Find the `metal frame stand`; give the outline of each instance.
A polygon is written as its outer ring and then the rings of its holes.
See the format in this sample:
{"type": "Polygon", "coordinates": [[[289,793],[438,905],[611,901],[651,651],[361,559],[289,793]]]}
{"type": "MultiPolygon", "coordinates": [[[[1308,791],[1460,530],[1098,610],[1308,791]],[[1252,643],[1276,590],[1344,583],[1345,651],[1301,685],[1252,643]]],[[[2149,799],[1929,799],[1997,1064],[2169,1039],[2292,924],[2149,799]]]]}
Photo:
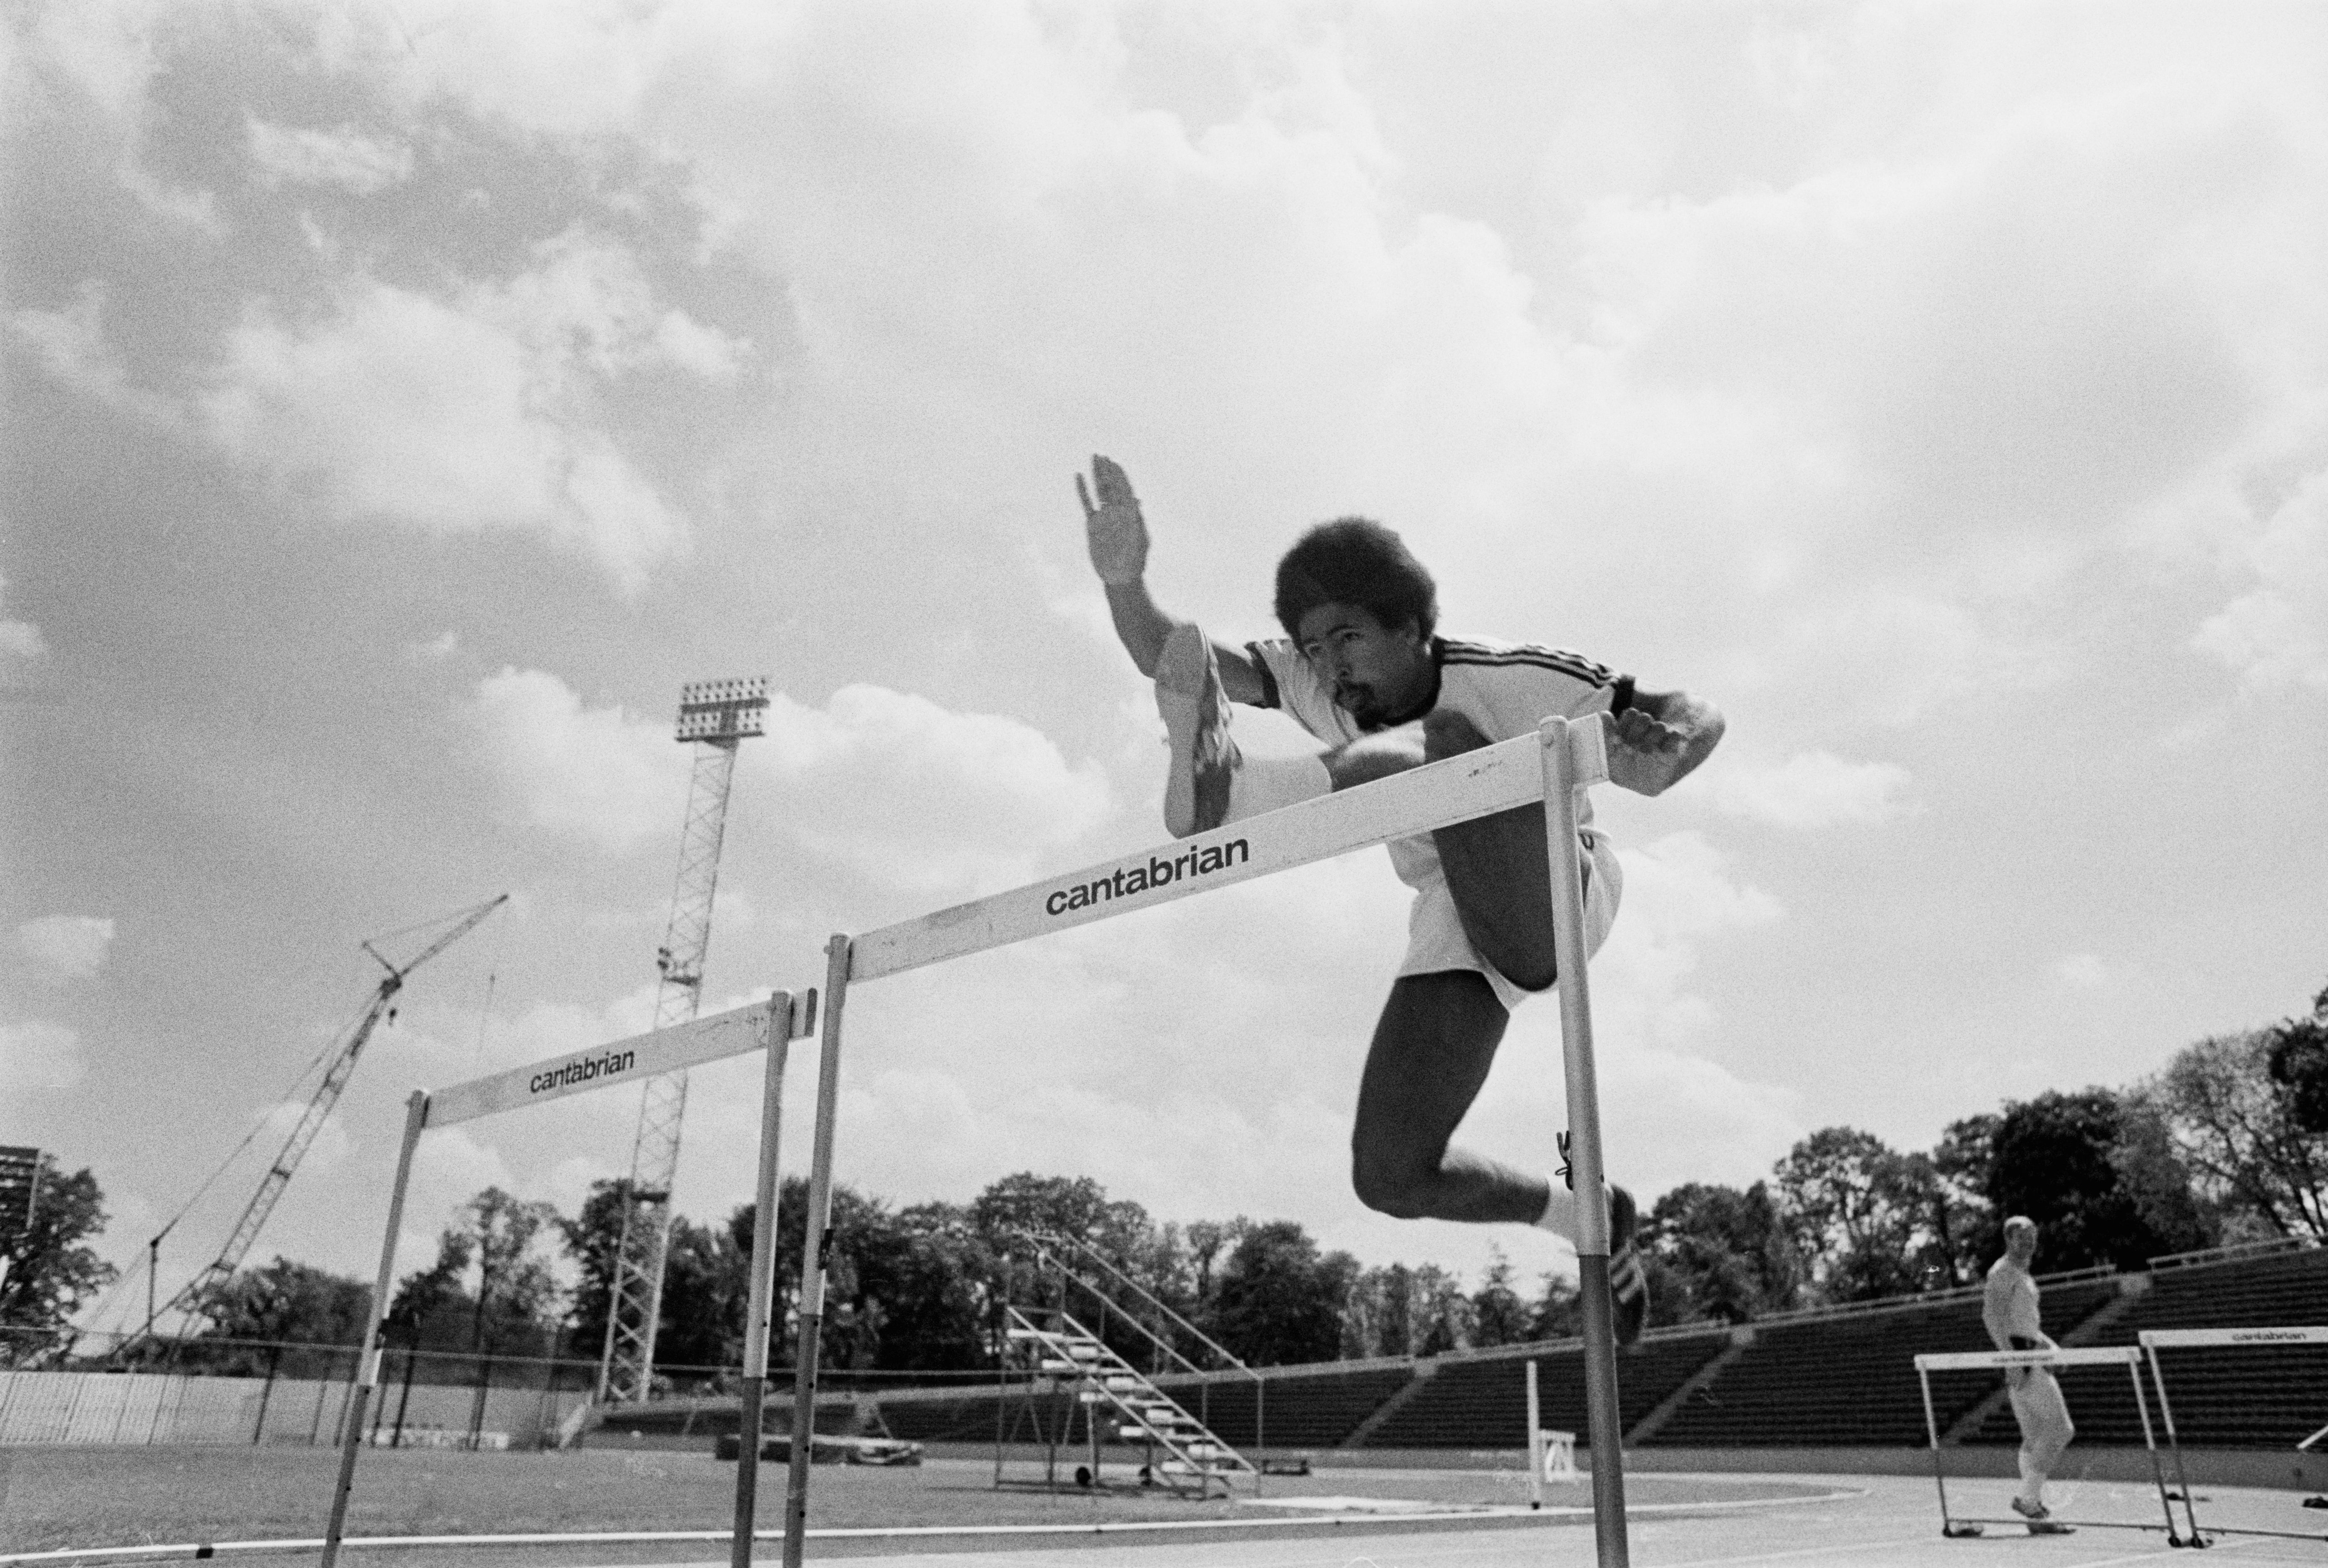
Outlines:
{"type": "MultiPolygon", "coordinates": [[[[1952,1515],[1948,1499],[1941,1444],[1929,1384],[1932,1370],[2003,1369],[2008,1375],[2016,1367],[2122,1364],[2126,1366],[2136,1402],[2169,1545],[2175,1547],[2205,1545],[2194,1532],[2187,1539],[2177,1531],[2141,1377],[2142,1351],[2133,1347],[2085,1347],[2042,1351],[1939,1353],[1920,1355],[1913,1358],[1920,1385],[1941,1511],[1943,1537],[1958,1539],[1978,1537],[1985,1526],[2026,1526],[2027,1519],[1952,1515]]],[[[2065,1520],[2058,1522],[2075,1527],[2151,1530],[2160,1526],[2112,1521],[2065,1520]]]]}

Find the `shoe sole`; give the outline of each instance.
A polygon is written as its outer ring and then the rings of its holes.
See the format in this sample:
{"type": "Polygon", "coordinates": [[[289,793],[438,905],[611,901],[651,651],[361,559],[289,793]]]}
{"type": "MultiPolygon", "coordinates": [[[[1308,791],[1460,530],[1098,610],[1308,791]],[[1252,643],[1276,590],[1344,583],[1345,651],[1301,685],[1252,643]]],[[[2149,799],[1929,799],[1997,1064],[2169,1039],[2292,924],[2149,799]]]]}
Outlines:
{"type": "MultiPolygon", "coordinates": [[[[1169,635],[1157,665],[1156,684],[1162,690],[1187,699],[1189,705],[1183,712],[1178,703],[1159,708],[1167,728],[1170,753],[1164,806],[1167,829],[1176,838],[1184,838],[1218,825],[1226,818],[1231,770],[1202,758],[1208,737],[1225,731],[1225,699],[1211,645],[1199,628],[1183,624],[1169,635]]],[[[1210,748],[1225,750],[1225,736],[1210,748]]]]}

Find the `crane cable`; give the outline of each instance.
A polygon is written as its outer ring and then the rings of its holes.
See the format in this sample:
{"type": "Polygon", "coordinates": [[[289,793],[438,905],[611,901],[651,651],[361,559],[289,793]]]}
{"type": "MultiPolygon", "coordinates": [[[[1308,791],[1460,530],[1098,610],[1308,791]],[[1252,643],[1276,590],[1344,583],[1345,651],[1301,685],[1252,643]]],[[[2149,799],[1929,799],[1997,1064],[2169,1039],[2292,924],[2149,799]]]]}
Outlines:
{"type": "MultiPolygon", "coordinates": [[[[266,1113],[258,1114],[247,1133],[153,1237],[156,1241],[174,1228],[270,1124],[266,1113]]],[[[313,1075],[336,1056],[357,1024],[352,1021],[333,1035],[295,1077],[277,1105],[294,1101],[313,1075]]],[[[473,912],[476,906],[468,906],[439,916],[427,917],[365,940],[360,949],[427,928],[444,925],[473,912]]],[[[90,1315],[91,1325],[101,1321],[108,1308],[137,1275],[137,1268],[150,1266],[152,1253],[150,1247],[139,1264],[118,1277],[90,1315]]],[[[357,1020],[373,1006],[378,997],[375,993],[354,1011],[357,1020]]],[[[497,940],[505,940],[503,934],[496,932],[497,940]]],[[[481,1019],[479,1040],[481,1046],[483,1024],[481,1019]]]]}

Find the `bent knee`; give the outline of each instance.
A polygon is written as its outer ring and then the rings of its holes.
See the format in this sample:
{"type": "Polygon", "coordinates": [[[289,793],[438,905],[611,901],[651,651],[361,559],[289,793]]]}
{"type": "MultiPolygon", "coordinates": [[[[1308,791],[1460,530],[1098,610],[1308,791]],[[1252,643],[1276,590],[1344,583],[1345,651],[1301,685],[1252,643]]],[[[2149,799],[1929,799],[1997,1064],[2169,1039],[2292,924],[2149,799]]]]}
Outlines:
{"type": "Polygon", "coordinates": [[[1361,1157],[1353,1160],[1352,1182],[1356,1197],[1366,1207],[1392,1217],[1409,1219],[1422,1217],[1425,1211],[1422,1199],[1422,1184],[1413,1175],[1361,1157]]]}
{"type": "Polygon", "coordinates": [[[1480,748],[1489,744],[1487,737],[1469,717],[1459,711],[1443,708],[1432,709],[1422,721],[1427,760],[1435,761],[1480,748]]]}

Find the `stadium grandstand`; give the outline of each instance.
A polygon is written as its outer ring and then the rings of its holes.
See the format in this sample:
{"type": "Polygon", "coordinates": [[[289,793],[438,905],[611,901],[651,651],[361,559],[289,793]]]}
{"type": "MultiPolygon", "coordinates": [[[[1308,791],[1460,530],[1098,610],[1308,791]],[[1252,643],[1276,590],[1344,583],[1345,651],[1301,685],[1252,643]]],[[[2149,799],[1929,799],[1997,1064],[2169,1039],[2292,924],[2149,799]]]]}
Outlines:
{"type": "MultiPolygon", "coordinates": [[[[1779,1315],[1743,1325],[1685,1325],[1653,1330],[1619,1357],[1625,1445],[1638,1450],[1925,1449],[1925,1418],[1912,1359],[1918,1353],[1988,1349],[1977,1287],[1779,1315]]],[[[1587,1435],[1581,1344],[1571,1339],[1415,1357],[1265,1368],[1259,1382],[1237,1374],[1163,1376],[1155,1381],[1231,1444],[1288,1453],[1517,1450],[1525,1440],[1524,1362],[1537,1362],[1544,1425],[1587,1435]]],[[[2298,1241],[2162,1258],[2143,1271],[2085,1270],[2043,1277],[2046,1330],[2065,1346],[2133,1345],[2145,1329],[2314,1324],[2328,1318],[2328,1248],[2298,1241]]],[[[2211,1352],[2174,1375],[2174,1409],[2185,1444],[2199,1449],[2287,1451],[2328,1419],[2328,1355],[2246,1348],[2211,1352]]],[[[856,1431],[941,1445],[992,1445],[1000,1433],[1054,1431],[1086,1439],[1070,1394],[983,1385],[838,1391],[818,1401],[818,1432],[856,1431]]],[[[588,1441],[699,1441],[736,1430],[734,1400],[699,1399],[616,1410],[588,1441]]],[[[1994,1388],[1964,1385],[1937,1414],[1947,1446],[2013,1448],[2019,1441],[2009,1410],[1994,1388]]],[[[2076,1408],[2081,1446],[2139,1446],[2143,1434],[2131,1394],[2123,1385],[2096,1385],[2076,1408]]]]}

